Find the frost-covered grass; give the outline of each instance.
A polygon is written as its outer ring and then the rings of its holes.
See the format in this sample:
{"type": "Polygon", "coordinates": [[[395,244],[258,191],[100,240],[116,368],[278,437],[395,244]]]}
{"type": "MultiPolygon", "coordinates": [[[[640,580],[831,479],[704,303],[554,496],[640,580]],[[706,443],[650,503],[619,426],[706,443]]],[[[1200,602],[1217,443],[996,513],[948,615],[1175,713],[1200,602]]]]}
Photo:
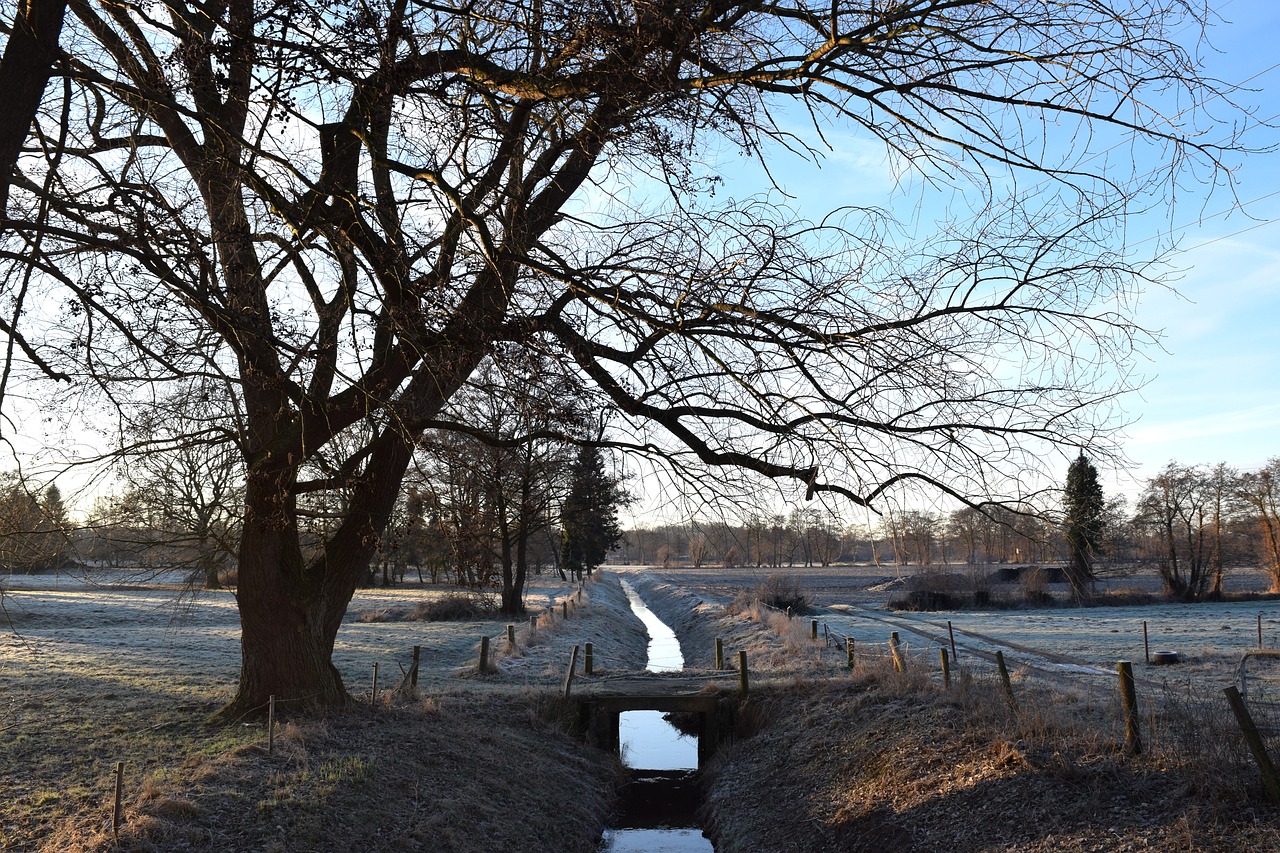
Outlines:
{"type": "MultiPolygon", "coordinates": [[[[819,621],[869,652],[885,650],[891,631],[899,631],[904,649],[934,667],[950,620],[955,630],[961,661],[966,663],[966,650],[991,654],[1000,649],[1015,669],[1026,662],[1111,688],[1117,660],[1133,661],[1140,679],[1186,685],[1190,680],[1199,694],[1215,693],[1235,680],[1243,653],[1257,649],[1257,619],[1262,616],[1265,648],[1280,649],[1280,601],[1273,600],[1027,609],[968,610],[922,613],[887,611],[886,603],[913,567],[834,566],[772,569],[672,569],[653,572],[663,581],[693,592],[708,601],[726,605],[737,594],[759,584],[767,571],[793,575],[815,605],[824,609],[819,621]],[[1184,663],[1169,667],[1148,667],[1144,664],[1143,621],[1147,623],[1150,651],[1171,650],[1181,654],[1184,663]]],[[[1100,584],[1100,593],[1134,591],[1156,595],[1160,583],[1153,571],[1112,579],[1100,584]]],[[[1266,589],[1269,580],[1263,572],[1240,569],[1227,576],[1227,592],[1254,592],[1266,589]]],[[[1279,673],[1267,662],[1251,661],[1250,668],[1261,677],[1279,673]]],[[[1013,598],[1020,592],[1015,584],[1002,592],[1013,598]]],[[[979,567],[978,574],[988,575],[1000,567],[979,567]]],[[[941,567],[952,572],[971,571],[963,567],[941,567]]],[[[1050,587],[1063,598],[1066,588],[1050,587]]]]}
{"type": "MultiPolygon", "coordinates": [[[[115,761],[124,761],[131,791],[144,777],[264,740],[262,725],[211,725],[208,717],[232,697],[240,664],[238,616],[232,591],[202,591],[192,597],[178,577],[147,571],[111,571],[69,576],[17,576],[0,578],[0,785],[0,849],[25,849],[69,816],[106,813],[115,761]]],[[[378,662],[381,694],[398,685],[416,644],[422,648],[419,684],[422,693],[514,689],[557,681],[572,643],[596,639],[598,668],[626,668],[643,661],[643,635],[614,582],[590,585],[568,620],[544,618],[535,643],[528,643],[528,620],[520,621],[520,649],[504,657],[506,617],[499,615],[467,622],[362,622],[365,611],[392,607],[409,608],[455,589],[416,585],[358,591],[335,644],[334,661],[354,698],[369,697],[373,663],[378,662]],[[489,636],[502,673],[482,679],[475,670],[480,637],[489,636]]],[[[526,602],[535,613],[572,594],[572,587],[552,575],[534,579],[526,602]]]]}
{"type": "MultiPolygon", "coordinates": [[[[940,613],[894,613],[848,608],[824,619],[831,629],[869,646],[886,644],[890,632],[897,629],[907,647],[923,655],[934,657],[951,621],[962,661],[969,650],[991,654],[1001,649],[1012,666],[1025,663],[1084,678],[1093,673],[1109,678],[1119,660],[1133,661],[1140,678],[1194,686],[1198,693],[1215,692],[1236,681],[1242,655],[1257,648],[1257,616],[1262,613],[1264,640],[1268,649],[1280,647],[1280,606],[1272,602],[1238,602],[1234,603],[1166,604],[1126,607],[1058,608],[1046,610],[994,611],[963,611],[940,613]],[[1142,623],[1146,622],[1151,652],[1166,650],[1179,652],[1183,663],[1168,667],[1146,666],[1142,623]]],[[[1249,670],[1260,678],[1275,676],[1276,667],[1267,661],[1253,661],[1249,670]]]]}

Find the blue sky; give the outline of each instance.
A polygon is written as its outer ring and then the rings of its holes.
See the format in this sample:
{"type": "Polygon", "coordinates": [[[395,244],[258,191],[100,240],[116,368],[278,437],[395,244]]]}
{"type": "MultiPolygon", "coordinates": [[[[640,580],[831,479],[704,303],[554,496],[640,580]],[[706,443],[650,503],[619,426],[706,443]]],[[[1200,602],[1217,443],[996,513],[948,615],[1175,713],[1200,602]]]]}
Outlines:
{"type": "MultiPolygon", "coordinates": [[[[1123,401],[1123,448],[1133,465],[1128,470],[1103,472],[1111,490],[1135,497],[1143,482],[1172,460],[1187,464],[1224,462],[1242,469],[1256,468],[1280,453],[1280,152],[1247,155],[1238,161],[1236,199],[1222,190],[1205,199],[1193,188],[1180,193],[1173,220],[1178,248],[1170,257],[1169,287],[1145,287],[1134,314],[1139,325],[1160,334],[1161,346],[1146,348],[1135,367],[1146,383],[1123,401]]],[[[1206,75],[1234,84],[1249,81],[1234,97],[1264,122],[1280,123],[1280,50],[1280,5],[1262,0],[1229,0],[1213,4],[1220,19],[1209,32],[1210,46],[1203,51],[1206,75]]],[[[770,169],[807,218],[816,218],[835,204],[885,204],[896,188],[880,144],[849,134],[828,135],[833,150],[821,167],[771,160],[770,169]]],[[[1169,212],[1129,223],[1128,242],[1147,253],[1169,225],[1169,212]]],[[[1280,142],[1280,131],[1263,127],[1251,130],[1246,143],[1262,149],[1280,142]]],[[[738,168],[726,162],[727,174],[738,168]]]]}
{"type": "MultiPolygon", "coordinates": [[[[1137,318],[1144,326],[1163,331],[1163,351],[1149,350],[1142,370],[1150,382],[1124,406],[1134,420],[1124,446],[1140,477],[1149,476],[1172,459],[1186,464],[1224,462],[1247,470],[1280,455],[1280,255],[1280,152],[1245,156],[1236,175],[1242,208],[1233,210],[1226,196],[1210,200],[1199,223],[1195,204],[1182,205],[1186,218],[1172,262],[1180,271],[1172,281],[1178,292],[1149,289],[1139,304],[1137,318]]],[[[1259,118],[1275,122],[1280,111],[1280,70],[1275,45],[1280,33],[1280,5],[1260,0],[1230,0],[1215,7],[1224,20],[1211,31],[1210,40],[1220,53],[1206,57],[1210,73],[1232,82],[1251,79],[1240,100],[1255,107],[1259,118]]],[[[1259,146],[1276,143],[1280,133],[1263,128],[1251,138],[1259,146]]]]}

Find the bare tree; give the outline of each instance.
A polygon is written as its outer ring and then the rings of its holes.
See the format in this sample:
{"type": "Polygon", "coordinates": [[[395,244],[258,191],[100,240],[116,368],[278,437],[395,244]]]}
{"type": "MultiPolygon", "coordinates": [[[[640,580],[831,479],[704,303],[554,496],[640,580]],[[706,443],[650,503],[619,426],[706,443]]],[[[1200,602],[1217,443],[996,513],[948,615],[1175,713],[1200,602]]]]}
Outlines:
{"type": "Polygon", "coordinates": [[[1208,495],[1211,531],[1211,549],[1209,557],[1209,568],[1214,575],[1208,595],[1220,598],[1223,594],[1227,565],[1235,555],[1233,528],[1233,521],[1239,517],[1244,507],[1242,503],[1244,481],[1240,472],[1224,463],[1219,463],[1209,468],[1205,475],[1205,485],[1208,495]]]}
{"type": "Polygon", "coordinates": [[[1226,175],[1195,104],[1215,93],[1171,31],[1200,19],[1184,4],[941,0],[759,3],[569,0],[307,5],[294,0],[143,4],[71,0],[60,98],[48,98],[33,127],[34,146],[15,177],[0,285],[41,297],[10,326],[29,343],[22,364],[101,390],[111,406],[145,405],[149,384],[211,373],[232,382],[247,485],[238,560],[243,672],[229,713],[246,713],[267,701],[343,703],[347,695],[329,656],[344,613],[392,514],[417,441],[498,341],[563,358],[597,399],[622,413],[613,443],[693,472],[729,467],[870,505],[904,484],[921,483],[970,501],[1013,495],[1052,443],[1080,446],[1101,440],[1094,404],[1113,399],[1112,367],[1142,334],[1116,306],[1148,267],[1113,248],[1112,233],[1132,207],[1157,206],[1188,158],[1226,175]],[[881,140],[905,172],[966,188],[973,217],[918,240],[882,211],[856,210],[815,225],[760,199],[720,201],[714,176],[696,166],[703,144],[722,140],[753,156],[780,145],[821,157],[821,130],[839,125],[881,140]],[[811,148],[779,111],[791,104],[815,119],[811,148]],[[327,513],[310,547],[303,512],[314,500],[327,513]],[[1133,151],[1131,168],[1098,150],[1117,142],[1133,151]]]}
{"type": "Polygon", "coordinates": [[[450,511],[462,536],[464,521],[472,534],[489,543],[488,551],[500,567],[502,583],[502,612],[517,615],[525,612],[523,596],[529,569],[529,554],[534,537],[551,527],[568,490],[568,471],[583,435],[585,421],[577,389],[546,360],[528,352],[505,358],[490,357],[452,398],[435,432],[420,444],[427,473],[426,487],[434,493],[436,506],[445,507],[451,496],[464,495],[469,504],[462,512],[450,511]],[[461,482],[474,482],[474,490],[458,490],[461,482]]]}
{"type": "Polygon", "coordinates": [[[1248,507],[1257,527],[1259,542],[1258,550],[1271,576],[1271,591],[1280,591],[1280,458],[1273,458],[1260,470],[1241,475],[1238,481],[1238,495],[1248,507]]]}
{"type": "Polygon", "coordinates": [[[978,562],[977,558],[979,551],[978,547],[981,531],[984,525],[985,517],[980,510],[969,507],[965,507],[952,512],[948,518],[947,525],[948,536],[959,545],[965,562],[970,565],[974,565],[978,562]]]}
{"type": "Polygon", "coordinates": [[[709,538],[705,533],[697,532],[689,536],[689,553],[690,563],[693,568],[701,568],[712,555],[712,546],[709,538]]]}
{"type": "Polygon", "coordinates": [[[207,389],[195,387],[176,393],[139,413],[143,416],[128,427],[131,441],[118,469],[126,489],[124,502],[148,522],[136,531],[147,548],[164,551],[166,566],[191,566],[193,581],[208,589],[221,589],[221,573],[235,562],[239,540],[239,523],[243,513],[244,460],[234,444],[235,430],[229,429],[224,407],[212,400],[207,389]]]}
{"type": "Polygon", "coordinates": [[[1210,565],[1212,546],[1212,508],[1211,491],[1207,486],[1208,477],[1203,469],[1171,462],[1156,476],[1149,480],[1136,508],[1135,523],[1147,529],[1155,544],[1155,557],[1167,593],[1185,600],[1199,600],[1208,591],[1213,575],[1210,565]]]}

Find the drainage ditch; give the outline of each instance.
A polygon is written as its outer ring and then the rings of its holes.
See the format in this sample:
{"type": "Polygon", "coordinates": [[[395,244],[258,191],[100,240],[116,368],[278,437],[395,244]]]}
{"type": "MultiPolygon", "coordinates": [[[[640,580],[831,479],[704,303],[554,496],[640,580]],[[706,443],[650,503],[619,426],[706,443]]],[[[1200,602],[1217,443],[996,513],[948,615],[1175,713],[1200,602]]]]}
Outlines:
{"type": "MultiPolygon", "coordinates": [[[[621,792],[621,810],[614,826],[605,832],[599,853],[711,853],[715,848],[698,827],[696,815],[700,794],[695,776],[698,764],[697,738],[682,733],[667,721],[661,711],[627,711],[620,715],[618,730],[623,762],[630,769],[631,778],[621,792]]],[[[621,581],[633,611],[644,624],[649,636],[647,670],[655,672],[680,671],[685,667],[678,640],[672,630],[655,615],[627,582],[621,581]]]]}

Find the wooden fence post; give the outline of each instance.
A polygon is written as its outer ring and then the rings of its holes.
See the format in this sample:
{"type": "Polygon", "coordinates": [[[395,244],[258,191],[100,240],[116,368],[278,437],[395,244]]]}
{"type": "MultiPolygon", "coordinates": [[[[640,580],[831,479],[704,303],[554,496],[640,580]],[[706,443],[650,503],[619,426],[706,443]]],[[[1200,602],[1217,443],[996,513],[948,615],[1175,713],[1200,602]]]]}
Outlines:
{"type": "Polygon", "coordinates": [[[847,665],[850,670],[854,669],[855,665],[855,650],[854,639],[850,637],[846,637],[846,647],[847,665]]]}
{"type": "Polygon", "coordinates": [[[1257,627],[1258,647],[1260,650],[1264,648],[1263,637],[1263,629],[1262,620],[1263,618],[1260,612],[1257,617],[1257,627]]]}
{"type": "Polygon", "coordinates": [[[1269,800],[1274,803],[1280,803],[1280,776],[1268,753],[1265,743],[1238,689],[1234,685],[1223,689],[1247,743],[1262,775],[1265,789],[1269,800]]]}
{"type": "Polygon", "coordinates": [[[717,637],[715,640],[715,667],[716,671],[720,671],[724,669],[724,661],[723,642],[722,638],[717,637]]]}
{"type": "Polygon", "coordinates": [[[905,663],[899,647],[899,634],[895,630],[891,635],[889,644],[892,657],[894,670],[900,673],[905,672],[905,663]]]}
{"type": "Polygon", "coordinates": [[[421,645],[414,645],[412,653],[412,658],[410,674],[410,683],[411,687],[416,687],[418,683],[421,645]]]}
{"type": "Polygon", "coordinates": [[[268,739],[268,754],[272,754],[274,745],[275,709],[275,696],[273,694],[269,696],[268,739]]]}
{"type": "Polygon", "coordinates": [[[515,624],[508,624],[506,627],[507,648],[509,652],[514,650],[516,646],[515,624]]]}
{"type": "Polygon", "coordinates": [[[584,646],[584,675],[593,675],[593,644],[587,641],[584,646]]]}
{"type": "Polygon", "coordinates": [[[995,653],[999,674],[1011,709],[1016,712],[1018,708],[1011,681],[1010,675],[1007,668],[1002,651],[998,650],[995,653]]]}
{"type": "Polygon", "coordinates": [[[575,644],[572,651],[570,660],[564,683],[563,695],[566,700],[570,698],[572,680],[576,666],[579,653],[579,646],[575,644]]]}
{"type": "Polygon", "coordinates": [[[561,601],[562,609],[562,616],[564,619],[568,619],[568,599],[561,601]]]}
{"type": "Polygon", "coordinates": [[[739,650],[739,690],[741,697],[747,697],[749,689],[747,661],[747,653],[743,650],[739,650]]]}
{"type": "Polygon", "coordinates": [[[114,802],[112,821],[113,834],[118,838],[118,834],[119,828],[122,822],[122,804],[123,782],[124,762],[118,761],[115,769],[114,802]]]}
{"type": "Polygon", "coordinates": [[[817,640],[819,623],[816,619],[811,621],[811,640],[815,641],[817,640]]]}
{"type": "Polygon", "coordinates": [[[371,708],[376,706],[378,690],[378,680],[379,664],[375,661],[372,666],[373,673],[372,677],[371,698],[371,708]]]}
{"type": "Polygon", "coordinates": [[[943,647],[939,649],[940,653],[941,665],[944,683],[944,689],[949,689],[951,681],[950,664],[947,648],[943,647]]]}
{"type": "Polygon", "coordinates": [[[947,621],[950,640],[951,654],[952,660],[958,662],[958,654],[957,654],[954,636],[954,632],[951,620],[947,621]]]}
{"type": "Polygon", "coordinates": [[[483,636],[481,640],[479,664],[479,671],[481,675],[486,674],[489,670],[489,640],[488,636],[483,636]]]}
{"type": "Polygon", "coordinates": [[[1146,665],[1150,665],[1151,662],[1148,633],[1148,624],[1145,619],[1143,622],[1144,650],[1144,658],[1146,665]]]}
{"type": "Polygon", "coordinates": [[[1131,661],[1119,661],[1117,665],[1125,727],[1126,744],[1130,753],[1135,755],[1142,754],[1143,748],[1140,733],[1135,683],[1131,661]]]}

